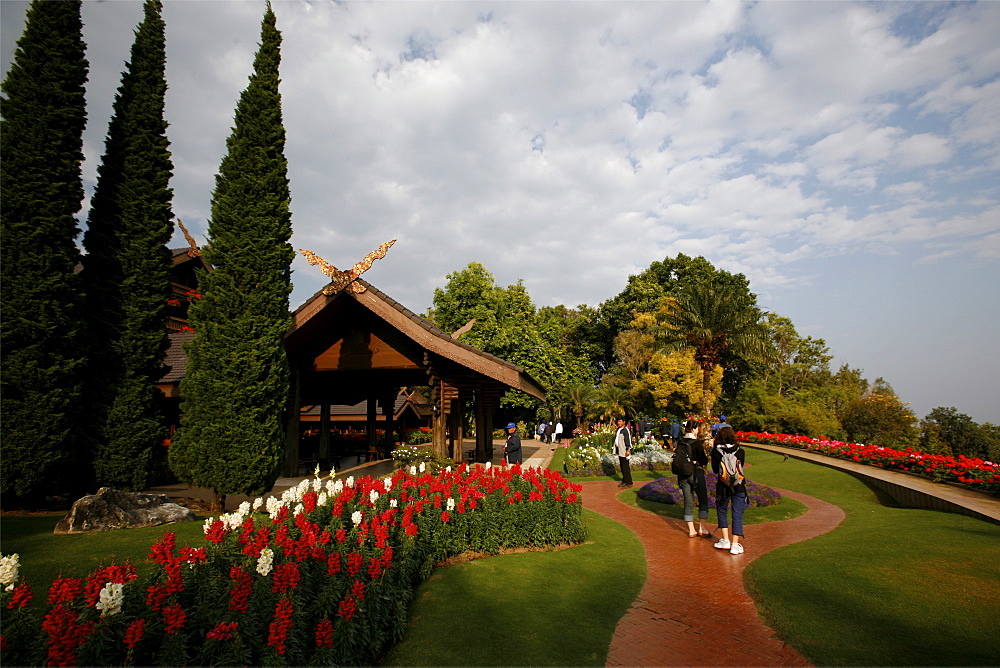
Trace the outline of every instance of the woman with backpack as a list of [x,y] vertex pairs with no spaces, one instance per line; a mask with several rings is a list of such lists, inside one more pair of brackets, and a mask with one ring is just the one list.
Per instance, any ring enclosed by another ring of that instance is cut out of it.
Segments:
[[[688,535],[692,538],[709,535],[704,525],[705,521],[708,517],[709,502],[705,477],[705,466],[708,460],[701,442],[697,437],[699,423],[695,420],[688,420],[685,424],[685,435],[677,442],[671,471],[678,475],[678,485],[682,491],[684,499],[684,520],[688,526]],[[699,527],[695,529],[693,509],[693,498],[697,494],[699,509]]]
[[[741,544],[743,537],[743,514],[748,503],[747,492],[743,472],[745,461],[745,452],[738,444],[733,428],[727,425],[718,430],[711,454],[712,471],[717,475],[716,498],[718,525],[724,535],[713,547],[720,549],[728,549],[731,554],[741,554],[744,550]],[[729,528],[729,508],[732,504],[732,532]]]

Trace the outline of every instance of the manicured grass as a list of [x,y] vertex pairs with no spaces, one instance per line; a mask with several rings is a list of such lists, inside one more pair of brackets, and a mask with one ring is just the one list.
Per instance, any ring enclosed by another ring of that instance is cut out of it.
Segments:
[[58,577],[81,577],[103,564],[122,564],[130,560],[141,575],[152,570],[153,563],[148,560],[149,548],[166,532],[174,532],[177,536],[177,545],[205,546],[202,521],[175,523],[153,527],[73,534],[56,535],[51,532],[64,513],[26,514],[6,514],[0,517],[0,553],[7,555],[19,553],[20,575],[26,577],[34,592],[31,606],[44,606],[49,584]]
[[646,565],[642,543],[623,526],[593,512],[584,511],[589,537],[584,544],[559,551],[504,555],[441,568],[417,590],[405,638],[392,649],[382,664],[394,666],[465,665],[478,666],[513,665],[604,665],[615,625],[635,599],[645,579]]
[[748,566],[744,580],[766,622],[784,639],[818,665],[996,665],[1000,652],[1000,634],[996,633],[1000,604],[1000,526],[951,513],[883,506],[873,491],[851,475],[821,466],[750,448],[747,459],[754,465],[746,474],[759,482],[805,493],[838,505],[847,513],[843,524],[828,534],[763,555]]
[[[744,525],[751,525],[766,522],[787,520],[802,514],[808,509],[805,505],[791,498],[783,498],[780,503],[774,506],[747,508],[744,514]],[[683,521],[683,505],[667,504],[638,498],[638,491],[641,485],[637,485],[619,493],[616,498],[626,504],[663,516]],[[706,525],[715,525],[717,519],[716,510],[710,509]],[[697,505],[695,505],[695,514],[697,517]]]

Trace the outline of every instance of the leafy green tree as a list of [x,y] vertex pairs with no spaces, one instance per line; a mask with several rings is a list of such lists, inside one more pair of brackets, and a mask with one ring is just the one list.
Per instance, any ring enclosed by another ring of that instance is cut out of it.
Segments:
[[283,339],[291,320],[288,305],[292,261],[290,199],[279,88],[280,36],[270,3],[262,21],[261,44],[254,61],[254,70],[236,108],[234,126],[216,181],[205,258],[214,269],[200,274],[199,285],[203,298],[193,303],[188,316],[196,335],[187,348],[188,366],[181,385],[182,403],[181,426],[170,449],[170,465],[182,480],[214,489],[214,510],[222,510],[228,494],[259,494],[271,488],[279,473],[284,451],[283,413],[288,396],[290,372]]
[[694,350],[694,359],[703,372],[702,415],[710,416],[714,402],[711,391],[712,374],[717,366],[729,366],[729,372],[735,371],[735,365],[725,365],[726,360],[736,358],[763,363],[773,358],[773,349],[767,328],[763,321],[765,314],[757,307],[752,294],[729,282],[700,281],[689,285],[679,293],[678,297],[665,300],[664,327],[662,337],[664,352],[672,352],[686,348]]
[[916,416],[896,395],[889,384],[879,378],[865,394],[849,404],[840,418],[849,440],[869,444],[897,447],[915,446],[917,442]]
[[930,451],[937,445],[949,454],[983,458],[993,461],[1000,459],[1000,442],[997,427],[989,423],[980,426],[968,415],[961,413],[954,407],[938,407],[929,412],[922,424],[921,445]]
[[632,407],[629,402],[629,392],[624,388],[613,385],[603,385],[597,389],[593,404],[594,416],[601,420],[613,420],[627,415]]
[[595,398],[595,390],[593,386],[589,384],[576,382],[571,384],[566,387],[563,396],[575,418],[575,424],[585,433],[589,432],[589,427],[585,418]]
[[137,30],[128,62],[115,101],[84,240],[87,254],[83,262],[82,278],[87,298],[87,318],[91,350],[88,393],[89,434],[94,444],[94,471],[98,484],[131,489],[144,489],[149,480],[154,447],[166,437],[166,425],[160,409],[160,394],[154,385],[163,372],[163,359],[167,346],[166,317],[170,286],[171,258],[167,246],[173,232],[170,180],[172,167],[164,117],[165,89],[165,26],[161,17],[162,5],[159,0],[145,0],[144,17]]
[[0,430],[3,446],[1,493],[27,501],[48,494],[78,491],[81,482],[78,431],[82,377],[85,362],[79,310],[82,298],[74,268],[80,257],[74,241],[79,232],[75,215],[84,196],[81,176],[82,134],[86,123],[85,88],[88,72],[79,2],[49,2],[34,0],[27,10],[25,28],[2,86],[0,136],[4,156],[0,164],[0,270],[2,319],[0,323],[0,401],[3,415]]
[[[462,341],[500,358],[523,367],[545,389],[548,403],[544,410],[547,415],[555,415],[559,407],[566,405],[564,390],[571,384],[589,381],[592,376],[587,359],[573,354],[562,335],[564,331],[554,324],[552,318],[541,319],[526,290],[520,282],[503,288],[496,286],[493,275],[481,264],[473,262],[461,271],[448,274],[446,287],[435,290],[432,307],[427,317],[443,331],[453,332],[475,319],[473,327],[461,337]],[[521,393],[512,391],[505,394],[501,403],[521,415],[521,419],[530,420],[539,408],[537,401]]]
[[[649,371],[642,376],[641,385],[648,389],[659,412],[676,415],[689,413],[704,401],[703,390],[703,371],[695,360],[693,348],[686,348],[670,354],[656,353],[652,356],[649,366]],[[714,401],[721,393],[722,366],[716,366],[710,380],[710,391]]]

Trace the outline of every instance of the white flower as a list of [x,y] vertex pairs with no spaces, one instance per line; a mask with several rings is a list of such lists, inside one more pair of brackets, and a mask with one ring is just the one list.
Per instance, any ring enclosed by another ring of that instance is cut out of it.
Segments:
[[245,516],[250,514],[251,510],[251,503],[248,501],[243,501],[238,508],[239,514]]
[[446,469],[446,473],[450,473],[452,472],[452,468],[451,466],[447,466]]
[[426,467],[425,462],[420,462],[419,469],[420,473],[424,473],[426,471]]
[[377,501],[379,497],[379,493],[373,489],[372,491],[371,489],[369,496],[371,504],[374,505]]
[[393,498],[391,499],[390,500],[390,507],[394,508],[398,508],[398,503],[397,499]]
[[393,483],[391,478],[386,478],[382,481],[383,483],[384,489],[387,493],[391,490],[392,486]]
[[120,613],[123,600],[123,583],[112,583],[108,582],[101,590],[99,594],[99,599],[95,606],[103,615],[112,615]]
[[273,551],[269,548],[263,548],[257,561],[257,565],[256,569],[259,574],[266,577],[271,571],[273,562]]
[[415,466],[411,466],[409,469],[410,476],[411,475],[416,475],[416,473],[417,471]]
[[263,497],[257,497],[253,502],[252,507],[252,511],[256,512],[260,510],[264,503]]
[[331,479],[334,478],[335,474],[335,470],[332,466],[329,472],[329,476]]
[[314,471],[314,475],[315,479],[320,477],[320,467],[318,463],[317,464]]
[[303,513],[304,511],[304,506],[301,502],[294,507],[293,511],[293,515],[297,515]]
[[352,520],[355,525],[358,525],[362,522],[363,518],[361,511],[354,511],[352,514]]
[[485,469],[487,469],[491,468],[491,462],[489,461],[488,460],[485,464]]
[[350,488],[354,488],[355,480],[353,476],[349,476],[346,481],[346,487]]
[[19,555],[16,553],[8,556],[0,556],[0,585],[13,586],[17,580],[19,568]]
[[449,497],[447,500],[446,505],[448,511],[450,512],[454,510],[455,506],[455,502],[454,498]]
[[317,506],[325,506],[328,501],[328,496],[326,492],[320,492],[317,498]]
[[343,481],[337,480],[334,485],[334,494],[339,495],[344,490],[344,485]]

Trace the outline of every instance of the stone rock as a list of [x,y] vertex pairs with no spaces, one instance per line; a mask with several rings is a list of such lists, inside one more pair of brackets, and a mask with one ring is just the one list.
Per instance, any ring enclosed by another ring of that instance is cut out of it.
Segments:
[[197,518],[192,511],[171,501],[166,495],[160,494],[137,493],[120,491],[105,487],[100,489],[95,495],[88,495],[77,500],[63,519],[59,521],[54,530],[54,534],[66,534],[126,528],[145,527],[180,521],[193,521]]

